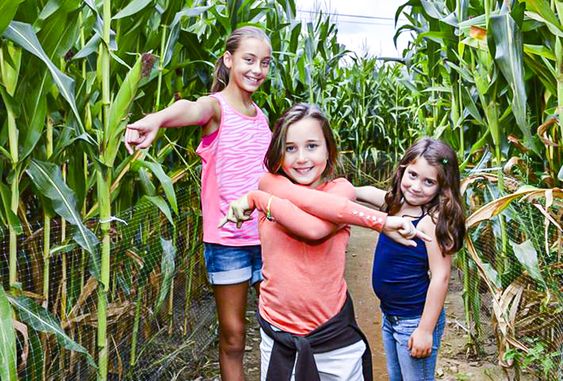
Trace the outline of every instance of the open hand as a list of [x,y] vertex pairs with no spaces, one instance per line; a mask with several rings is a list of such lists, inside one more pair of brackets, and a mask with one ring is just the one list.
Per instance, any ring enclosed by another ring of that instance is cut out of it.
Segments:
[[228,222],[236,223],[237,228],[240,228],[243,222],[251,219],[250,215],[255,208],[249,205],[248,197],[249,196],[245,195],[240,198],[230,203],[227,215],[222,218],[218,224],[218,228],[220,228]]
[[387,236],[397,242],[407,246],[411,246],[415,247],[416,243],[413,239],[417,237],[425,241],[431,242],[431,238],[426,234],[415,228],[411,221],[403,217],[395,216],[387,216],[383,231]]

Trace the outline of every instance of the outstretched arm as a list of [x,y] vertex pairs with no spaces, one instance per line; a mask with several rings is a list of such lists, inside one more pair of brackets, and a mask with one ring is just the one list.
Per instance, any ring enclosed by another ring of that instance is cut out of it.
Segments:
[[366,207],[349,200],[354,198],[354,190],[348,182],[344,181],[340,183],[329,192],[323,192],[294,184],[288,179],[282,176],[270,174],[266,174],[260,179],[259,189],[266,191],[279,197],[287,199],[306,212],[336,224],[350,224],[369,228],[383,232],[392,239],[407,246],[417,246],[412,238],[417,237],[426,240],[430,239],[427,235],[415,229],[411,222],[405,218],[394,216],[388,216],[384,213]]
[[418,224],[423,230],[428,232],[432,239],[432,242],[426,242],[431,278],[421,319],[419,325],[415,330],[409,339],[408,346],[411,351],[411,356],[417,358],[429,357],[432,351],[433,337],[433,332],[445,302],[451,270],[452,256],[448,255],[443,256],[435,237],[435,226],[430,217],[427,217]]
[[342,227],[309,214],[299,208],[289,201],[272,195],[262,191],[252,191],[235,201],[231,202],[227,215],[219,222],[219,227],[230,221],[238,225],[251,218],[250,215],[253,210],[257,209],[283,227],[291,234],[308,241],[315,241],[323,239],[329,236]]
[[[208,96],[199,98],[196,102],[185,100],[179,100],[161,111],[149,114],[133,123],[127,125],[125,136],[125,145],[129,153],[133,153],[134,149],[141,149],[149,147],[155,139],[158,132],[159,128],[190,126],[196,125],[201,126],[205,125],[216,115],[220,115],[220,109],[216,100]],[[209,130],[204,132],[206,135],[215,131]]]
[[295,184],[285,177],[271,174],[265,174],[261,179],[259,183],[259,189],[290,201],[301,209],[318,217],[336,224],[351,224],[365,227],[381,231],[385,222],[387,214],[362,206],[349,200],[354,198],[354,189],[348,182],[344,181],[335,185],[333,188],[326,192],[313,189]]
[[355,187],[356,200],[359,201],[368,203],[380,209],[383,207],[386,193],[384,190],[377,188],[373,186],[362,186],[360,187]]

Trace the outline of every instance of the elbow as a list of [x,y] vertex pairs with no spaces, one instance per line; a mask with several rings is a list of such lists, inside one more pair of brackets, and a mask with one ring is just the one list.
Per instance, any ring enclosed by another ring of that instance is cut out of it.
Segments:
[[319,228],[311,228],[313,229],[308,229],[306,233],[303,236],[304,239],[311,242],[317,242],[322,240],[326,238],[330,235],[331,232],[326,230],[327,229]]
[[447,288],[449,283],[450,273],[448,272],[438,272],[436,273],[431,273],[431,283]]

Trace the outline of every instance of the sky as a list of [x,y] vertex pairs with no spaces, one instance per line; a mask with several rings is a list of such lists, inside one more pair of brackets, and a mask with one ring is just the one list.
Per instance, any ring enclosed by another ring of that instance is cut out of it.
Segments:
[[[398,39],[398,49],[394,47],[393,37],[395,33],[394,19],[397,8],[408,0],[296,0],[297,12],[298,17],[307,21],[316,16],[316,12],[321,9],[325,12],[337,15],[334,19],[337,23],[338,29],[338,41],[344,44],[348,49],[356,52],[360,55],[367,51],[370,55],[382,57],[401,57],[400,53],[406,46],[408,39],[406,32]],[[400,17],[398,25],[405,19]]]

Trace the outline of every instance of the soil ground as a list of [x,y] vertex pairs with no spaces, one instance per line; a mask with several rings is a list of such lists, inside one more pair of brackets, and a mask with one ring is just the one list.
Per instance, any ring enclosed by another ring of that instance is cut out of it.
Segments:
[[[497,364],[495,344],[492,337],[483,344],[484,356],[478,359],[467,358],[466,349],[467,339],[464,316],[462,294],[461,275],[453,270],[446,302],[447,324],[437,365],[436,376],[437,380],[458,381],[497,381],[510,379]],[[385,358],[380,335],[381,316],[378,301],[371,288],[371,275],[373,252],[377,239],[377,233],[366,229],[353,227],[347,254],[347,262],[346,277],[349,289],[354,302],[357,321],[368,338],[372,352],[375,381],[388,380],[385,364]],[[260,354],[259,350],[260,338],[258,326],[254,317],[255,304],[251,297],[247,314],[247,342],[245,358],[246,380],[255,381],[260,380]],[[210,348],[211,357],[206,367],[205,375],[194,379],[198,381],[219,380],[218,373],[217,348]],[[532,380],[524,375],[520,380]]]

